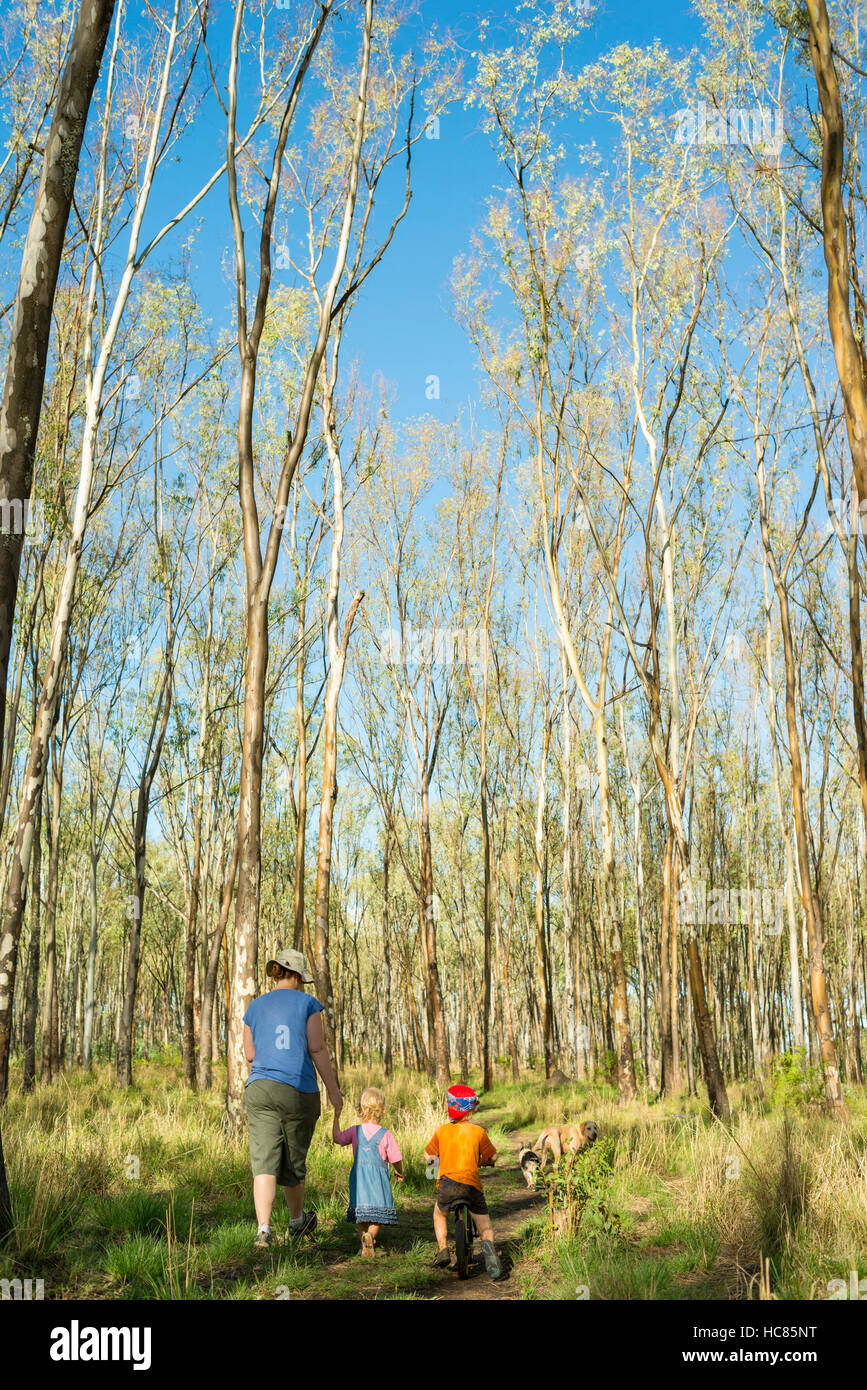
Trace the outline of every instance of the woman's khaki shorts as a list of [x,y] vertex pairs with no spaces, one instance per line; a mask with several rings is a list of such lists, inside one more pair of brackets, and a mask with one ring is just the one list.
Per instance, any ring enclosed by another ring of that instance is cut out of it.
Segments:
[[258,1079],[247,1084],[245,1091],[245,1104],[247,1113],[252,1176],[268,1175],[277,1177],[278,1186],[296,1186],[305,1180],[306,1172],[306,1156],[321,1109],[319,1092],[301,1092],[290,1085],[270,1080]]

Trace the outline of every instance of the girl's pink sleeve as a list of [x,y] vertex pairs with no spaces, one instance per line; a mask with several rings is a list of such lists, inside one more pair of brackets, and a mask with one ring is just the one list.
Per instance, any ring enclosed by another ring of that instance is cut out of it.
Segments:
[[380,1155],[384,1161],[394,1164],[401,1161],[402,1155],[399,1147],[393,1135],[390,1131],[386,1131],[379,1145],[379,1149]]
[[340,1145],[348,1145],[352,1143],[355,1137],[355,1125],[348,1129],[339,1131],[336,1138],[335,1142]]

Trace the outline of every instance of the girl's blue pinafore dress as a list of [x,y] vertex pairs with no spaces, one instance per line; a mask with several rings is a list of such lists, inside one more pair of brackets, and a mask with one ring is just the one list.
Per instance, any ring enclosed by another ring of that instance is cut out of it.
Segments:
[[384,1225],[397,1224],[397,1219],[389,1175],[389,1164],[381,1158],[378,1147],[386,1131],[384,1127],[379,1127],[370,1138],[365,1138],[362,1125],[356,1125],[357,1147],[350,1175],[348,1221],[353,1223],[368,1222]]

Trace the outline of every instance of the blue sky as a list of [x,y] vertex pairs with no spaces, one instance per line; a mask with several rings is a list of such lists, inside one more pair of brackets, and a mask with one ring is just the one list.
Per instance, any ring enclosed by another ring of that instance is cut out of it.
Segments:
[[[366,382],[381,373],[396,391],[395,415],[404,419],[427,413],[450,418],[477,394],[472,350],[460,325],[451,318],[448,283],[455,258],[469,249],[472,232],[483,220],[486,201],[503,176],[477,113],[456,102],[440,122],[439,139],[423,139],[417,144],[413,161],[413,196],[410,209],[385,257],[358,298],[346,336],[344,362],[355,359]],[[701,28],[689,5],[677,0],[654,6],[628,0],[620,5],[602,1],[582,45],[588,62],[622,41],[645,46],[658,39],[678,52],[699,41]],[[203,223],[192,254],[193,278],[204,309],[216,328],[234,330],[234,294],[219,266],[231,238],[225,179],[202,204]],[[422,0],[420,14],[406,29],[406,37],[423,34],[429,20],[440,30],[451,29],[467,52],[466,71],[472,72],[479,12],[491,18],[491,36],[498,45],[509,43],[511,6],[493,5],[478,11],[459,0]],[[214,103],[208,105],[209,116],[183,145],[183,163],[164,168],[160,190],[155,190],[154,211],[159,216],[174,208],[178,193],[165,187],[168,170],[183,170],[179,197],[186,197],[224,148],[225,128]],[[230,7],[228,0],[219,0],[213,36],[214,57],[228,50]],[[377,205],[383,219],[400,205],[402,170]],[[431,373],[440,377],[440,400],[427,399],[424,386]]]

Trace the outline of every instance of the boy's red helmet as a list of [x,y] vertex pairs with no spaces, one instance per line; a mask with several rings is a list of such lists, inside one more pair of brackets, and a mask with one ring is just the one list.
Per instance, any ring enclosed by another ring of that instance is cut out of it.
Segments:
[[467,1086],[462,1084],[455,1084],[448,1089],[447,1094],[448,1113],[450,1118],[459,1119],[473,1110],[477,1103],[477,1097],[475,1092]]

